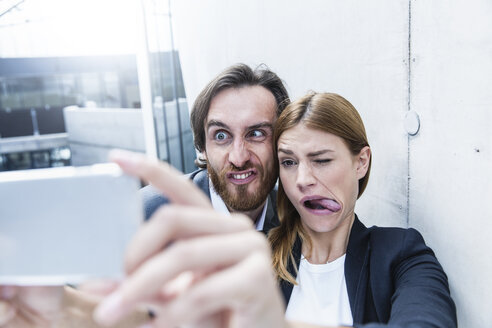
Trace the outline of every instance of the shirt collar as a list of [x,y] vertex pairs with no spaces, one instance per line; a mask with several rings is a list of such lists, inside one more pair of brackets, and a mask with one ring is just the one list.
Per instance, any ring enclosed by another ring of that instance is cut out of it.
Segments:
[[[222,199],[216,192],[211,181],[209,181],[209,187],[211,199],[211,202],[214,209],[220,213],[229,214],[230,216],[230,213],[226,205]],[[257,231],[262,231],[264,227],[265,220],[268,202],[265,202],[261,215],[257,221],[256,222],[255,226]]]

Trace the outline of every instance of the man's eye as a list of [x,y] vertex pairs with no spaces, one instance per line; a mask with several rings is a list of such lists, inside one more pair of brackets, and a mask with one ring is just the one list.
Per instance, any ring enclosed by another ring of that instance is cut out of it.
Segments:
[[249,133],[250,138],[251,137],[256,138],[265,136],[265,133],[263,131],[259,130],[254,130]]
[[221,131],[220,131],[216,133],[215,132],[214,139],[218,141],[222,141],[226,140],[228,136],[227,135],[225,132]]

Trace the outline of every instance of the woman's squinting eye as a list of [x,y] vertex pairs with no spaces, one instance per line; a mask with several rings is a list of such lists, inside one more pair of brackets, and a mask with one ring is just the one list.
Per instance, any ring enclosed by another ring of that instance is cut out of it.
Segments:
[[318,159],[314,161],[316,162],[314,163],[322,164],[326,164],[332,161],[332,159]]
[[214,138],[214,139],[218,141],[222,141],[226,140],[228,136],[227,133],[226,133],[222,131],[219,131],[215,133]]

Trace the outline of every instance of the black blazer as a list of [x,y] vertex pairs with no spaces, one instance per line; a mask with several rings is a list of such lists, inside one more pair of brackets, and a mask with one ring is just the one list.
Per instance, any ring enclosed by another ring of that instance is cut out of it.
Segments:
[[[169,203],[169,200],[156,189],[152,186],[148,185],[140,190],[143,201],[145,213],[145,220],[148,220],[157,209],[159,207]],[[262,232],[266,234],[272,228],[279,225],[276,203],[276,187],[269,194],[267,200],[268,203],[264,226]],[[201,170],[197,170],[187,175],[207,196],[210,200],[209,178],[206,170],[202,169]]]
[[[371,227],[367,228],[355,217],[348,243],[345,262],[345,275],[349,300],[354,323],[354,327],[374,328],[379,327],[417,327],[450,328],[457,327],[456,309],[449,290],[447,277],[431,249],[427,247],[420,233],[413,229]],[[285,281],[281,281],[280,286],[287,305],[292,292],[293,285]],[[293,253],[297,268],[299,267],[302,245],[300,238],[298,237],[293,248]],[[292,262],[288,261],[288,270],[296,278],[296,273]]]

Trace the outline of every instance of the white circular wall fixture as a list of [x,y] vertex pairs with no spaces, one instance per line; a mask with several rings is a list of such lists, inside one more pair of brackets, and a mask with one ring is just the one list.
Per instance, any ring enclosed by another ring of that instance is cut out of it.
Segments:
[[420,120],[419,116],[415,111],[411,110],[406,113],[404,121],[404,125],[405,129],[409,135],[413,136],[417,135],[420,129]]

